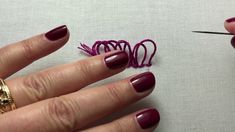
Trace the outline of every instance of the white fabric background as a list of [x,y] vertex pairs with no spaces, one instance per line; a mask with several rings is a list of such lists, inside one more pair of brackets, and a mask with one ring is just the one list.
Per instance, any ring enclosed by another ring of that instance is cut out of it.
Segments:
[[65,24],[69,27],[71,34],[68,44],[58,51],[49,56],[38,61],[28,67],[14,76],[23,75],[56,65],[74,61],[87,57],[76,49],[80,42],[92,44],[95,40],[112,39],[124,39],[129,41],[135,43],[145,38],[150,38],[158,42],[158,54],[154,61],[154,66],[150,68],[138,69],[128,69],[124,72],[116,76],[101,83],[109,82],[120,79],[133,74],[149,70],[155,73],[157,80],[156,90],[147,98],[121,112],[125,113],[149,106],[157,107],[161,114],[161,121],[156,132],[230,132],[235,131],[235,51],[230,44],[230,36],[209,35],[195,34],[191,33],[192,30],[200,30],[225,31],[223,27],[223,21],[229,17],[235,16],[235,0],[156,0],[96,0],[59,0],[33,0],[29,1],[23,0],[0,0],[0,45],[3,46],[10,43],[24,39],[60,25]]

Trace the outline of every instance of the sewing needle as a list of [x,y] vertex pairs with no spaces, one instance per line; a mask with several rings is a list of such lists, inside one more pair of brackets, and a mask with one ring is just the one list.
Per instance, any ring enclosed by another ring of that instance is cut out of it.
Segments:
[[204,31],[193,31],[191,32],[198,33],[211,34],[224,35],[235,35],[235,34],[231,33],[218,32]]

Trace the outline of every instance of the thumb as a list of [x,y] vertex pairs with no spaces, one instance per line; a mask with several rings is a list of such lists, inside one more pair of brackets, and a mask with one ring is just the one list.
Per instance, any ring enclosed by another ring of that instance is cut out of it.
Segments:
[[231,33],[234,33],[235,35],[235,17],[231,18],[230,18],[225,21],[224,25],[227,31]]

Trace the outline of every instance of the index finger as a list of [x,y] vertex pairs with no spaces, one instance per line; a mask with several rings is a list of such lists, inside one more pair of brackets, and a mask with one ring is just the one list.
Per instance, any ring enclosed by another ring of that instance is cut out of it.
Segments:
[[55,51],[61,47],[68,41],[69,37],[69,32],[66,26],[64,25],[59,27],[58,27],[46,33],[41,34],[25,40],[12,44],[6,46],[0,49],[0,54],[1,52],[0,59],[0,76],[1,78],[5,78],[13,74],[36,60],[49,54]]

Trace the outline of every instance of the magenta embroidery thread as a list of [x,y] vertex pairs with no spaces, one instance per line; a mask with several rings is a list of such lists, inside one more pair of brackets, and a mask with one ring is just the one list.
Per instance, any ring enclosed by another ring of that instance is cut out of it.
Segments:
[[[149,39],[146,39],[136,44],[133,48],[133,50],[132,51],[130,43],[124,40],[120,40],[118,41],[114,40],[102,41],[96,41],[91,48],[85,44],[80,43],[82,44],[79,45],[82,46],[77,48],[83,51],[92,56],[98,55],[101,54],[101,50],[105,51],[103,52],[108,52],[114,50],[122,50],[126,51],[129,55],[130,60],[129,65],[129,67],[139,68],[146,67],[144,66],[150,67],[152,64],[152,60],[157,51],[157,46],[155,42],[153,40]],[[153,46],[153,51],[150,55],[146,63],[146,61],[148,53],[147,46],[146,48],[146,43],[151,43]],[[144,51],[144,55],[142,60],[139,62],[138,63],[139,57],[139,49],[142,47]]]

